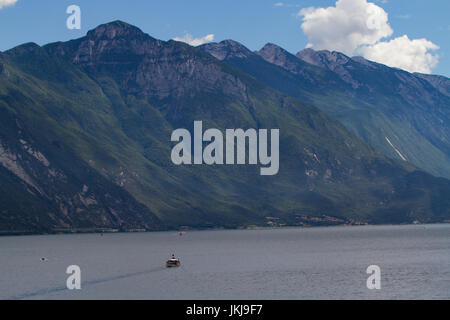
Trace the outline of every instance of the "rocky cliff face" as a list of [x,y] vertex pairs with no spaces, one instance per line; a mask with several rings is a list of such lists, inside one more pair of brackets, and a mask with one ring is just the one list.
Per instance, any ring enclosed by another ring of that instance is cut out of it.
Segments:
[[140,204],[128,194],[104,178],[79,160],[76,155],[54,153],[56,151],[65,152],[61,146],[43,146],[52,158],[46,156],[20,121],[16,119],[16,126],[10,129],[16,130],[16,138],[0,136],[0,176],[2,180],[0,202],[0,234],[48,232],[105,231],[111,230],[124,231],[136,229],[158,230],[162,228],[161,222],[144,206]]
[[217,63],[209,55],[205,55],[186,44],[173,41],[165,42],[155,39],[145,34],[137,28],[120,21],[116,21],[107,25],[103,25],[88,33],[86,37],[78,40],[68,45],[59,43],[50,45],[45,48],[51,53],[56,53],[68,59],[88,72],[97,75],[103,74],[112,77],[124,92],[148,99],[165,109],[177,101],[185,105],[184,98],[200,91],[230,95],[242,101],[248,100],[245,84],[237,77],[231,75],[223,70],[223,66]]
[[271,63],[281,67],[294,74],[302,76],[307,78],[312,81],[314,80],[310,75],[311,66],[305,63],[301,63],[291,54],[285,50],[278,46],[270,43],[264,46],[261,50],[255,53],[260,56],[265,60]]
[[332,71],[338,75],[342,80],[351,85],[353,89],[358,89],[362,84],[358,80],[353,78],[350,72],[347,70],[346,66],[349,67],[349,63],[351,59],[343,54],[338,52],[330,52],[325,50],[317,52],[311,49],[306,49],[295,55],[301,60],[316,66]]
[[233,58],[247,58],[253,55],[253,53],[241,44],[235,41],[231,40],[225,40],[217,44],[213,43],[214,44],[206,44],[202,45],[203,50],[204,50],[219,60],[223,60]]
[[441,93],[447,96],[450,96],[450,79],[446,77],[437,75],[431,75],[415,73],[414,75],[417,77],[427,80],[431,85]]

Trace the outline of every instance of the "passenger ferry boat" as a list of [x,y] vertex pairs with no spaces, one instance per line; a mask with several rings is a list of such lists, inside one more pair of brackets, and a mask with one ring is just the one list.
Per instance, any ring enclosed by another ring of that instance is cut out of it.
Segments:
[[166,261],[166,267],[169,268],[175,267],[179,267],[181,264],[180,260],[173,255],[172,256],[169,260]]

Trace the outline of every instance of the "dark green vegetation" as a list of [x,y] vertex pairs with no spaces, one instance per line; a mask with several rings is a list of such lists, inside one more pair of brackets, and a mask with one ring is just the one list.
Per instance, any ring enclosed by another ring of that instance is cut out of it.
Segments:
[[220,43],[207,44],[201,47],[205,51],[210,53],[219,59],[242,70],[268,85],[302,101],[310,102],[341,122],[351,131],[377,150],[391,158],[400,159],[404,158],[411,163],[435,175],[450,178],[450,80],[444,77],[409,73],[405,71],[392,68],[357,57],[351,58],[337,52],[306,50],[299,52],[296,56],[273,44],[268,44],[259,52],[252,52],[237,42],[228,40]]
[[[0,231],[50,232],[66,229],[139,229],[154,230],[184,226],[197,227],[236,227],[254,225],[266,225],[268,221],[290,225],[303,224],[316,216],[321,221],[348,223],[387,223],[440,222],[450,219],[450,181],[419,171],[408,163],[389,159],[375,151],[338,122],[318,109],[272,89],[245,73],[196,48],[174,41],[166,42],[154,39],[122,21],[97,27],[81,39],[39,47],[34,44],[26,44],[0,54]],[[174,166],[170,159],[171,148],[170,135],[175,128],[192,129],[194,120],[202,120],[205,128],[280,128],[280,173],[275,176],[259,176],[259,166]]]

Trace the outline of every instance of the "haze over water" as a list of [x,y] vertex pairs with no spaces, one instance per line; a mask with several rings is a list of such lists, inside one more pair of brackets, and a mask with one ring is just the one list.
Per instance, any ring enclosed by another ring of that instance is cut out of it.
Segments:
[[[436,225],[338,227],[322,228],[292,228],[264,230],[190,231],[181,236],[174,232],[119,234],[90,234],[6,237],[0,237],[0,299],[450,299],[450,224]],[[81,267],[82,289],[70,291],[66,288],[66,268],[70,265],[77,265]],[[381,269],[381,290],[368,290],[366,284],[367,277],[366,270],[369,265],[378,265]],[[165,262],[172,253],[179,257],[182,264],[181,268],[165,269]]]

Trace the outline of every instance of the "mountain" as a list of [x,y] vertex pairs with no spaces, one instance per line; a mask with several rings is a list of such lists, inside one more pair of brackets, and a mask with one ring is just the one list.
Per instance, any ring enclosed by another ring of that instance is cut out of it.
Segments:
[[241,52],[228,48],[228,55],[217,56],[218,50],[227,51],[230,41],[202,45],[202,49],[225,62],[236,67],[268,85],[295,98],[311,103],[343,123],[347,128],[386,156],[407,161],[437,176],[450,178],[450,110],[449,79],[445,77],[410,73],[366,60],[360,57],[351,58],[337,52],[305,50],[293,55],[275,44],[267,44],[260,51],[251,52],[243,46],[234,43],[233,48],[240,48]]
[[[317,108],[273,89],[246,73],[197,48],[178,42],[157,40],[121,20],[98,26],[81,39],[39,46],[30,42],[0,54],[0,230],[6,232],[48,232],[113,229],[124,230],[157,230],[184,227],[209,228],[220,227],[231,228],[255,225],[315,225],[373,223],[441,222],[450,219],[450,181],[430,175],[405,162],[386,158],[350,132],[339,122]],[[280,170],[276,176],[261,176],[257,165],[174,165],[171,161],[171,135],[174,129],[185,128],[192,132],[194,120],[202,120],[204,128],[233,129],[280,129]],[[318,78],[328,76],[327,70],[304,63]],[[250,52],[251,56],[278,70],[283,69]]]
[[[120,182],[111,180],[99,171],[94,169],[86,156],[92,153],[101,157],[107,162],[111,159],[107,152],[102,152],[101,137],[83,131],[80,125],[83,120],[85,125],[98,126],[104,115],[101,110],[88,110],[95,105],[95,100],[90,104],[80,91],[73,95],[66,90],[72,85],[84,90],[90,90],[90,85],[94,82],[85,75],[54,57],[48,56],[42,48],[34,44],[26,44],[0,55],[0,64],[2,72],[0,78],[0,234],[23,233],[46,233],[62,231],[92,231],[113,230],[128,231],[138,229],[158,230],[165,228],[159,219],[146,207],[120,186]],[[41,74],[42,80],[32,76],[33,71]],[[92,91],[94,95],[101,92]]]

